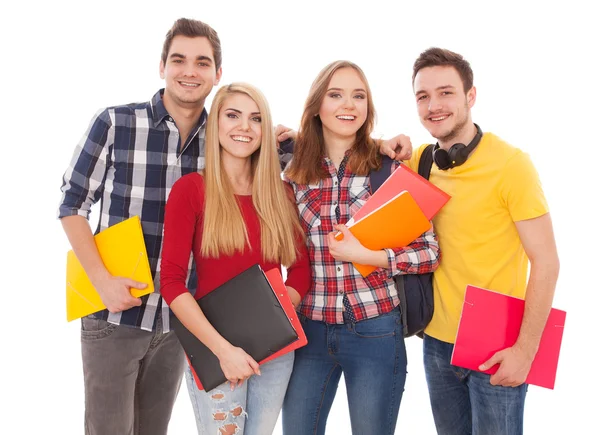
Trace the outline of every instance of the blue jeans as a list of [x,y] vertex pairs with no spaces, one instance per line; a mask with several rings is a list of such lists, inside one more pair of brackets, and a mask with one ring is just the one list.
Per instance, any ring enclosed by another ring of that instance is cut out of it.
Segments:
[[267,435],[272,433],[277,421],[293,366],[294,358],[294,351],[261,365],[261,376],[253,375],[240,387],[230,390],[230,384],[226,382],[208,393],[198,389],[188,365],[185,374],[188,390],[196,418],[198,433],[211,435],[225,433],[234,433],[238,435]]
[[425,335],[424,340],[424,366],[435,424],[439,434],[448,435],[519,435],[523,433],[524,402],[527,390],[527,383],[515,388],[490,385],[490,375],[450,365],[454,345]]
[[337,389],[340,378],[343,372],[346,385],[352,431],[353,435],[393,434],[397,419],[405,382],[407,361],[399,310],[394,308],[390,313],[355,323],[348,321],[343,324],[329,324],[310,320],[301,315],[300,319],[308,340],[308,345],[297,350],[294,368],[283,405],[283,435],[303,435],[324,434],[327,420]]

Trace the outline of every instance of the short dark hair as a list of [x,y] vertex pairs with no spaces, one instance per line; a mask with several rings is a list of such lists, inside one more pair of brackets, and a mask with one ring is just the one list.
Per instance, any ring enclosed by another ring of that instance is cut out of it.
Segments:
[[220,40],[216,31],[207,24],[201,21],[184,18],[176,20],[171,29],[167,32],[163,46],[162,54],[161,58],[164,64],[166,64],[169,51],[173,40],[176,36],[181,35],[188,37],[206,37],[211,45],[213,50],[215,69],[218,71],[222,63],[222,52]]
[[465,93],[473,87],[473,72],[468,61],[464,59],[462,55],[456,53],[449,50],[436,47],[431,47],[420,54],[413,66],[413,70],[412,81],[413,85],[417,74],[421,69],[436,66],[450,66],[455,68],[459,75],[463,83]]

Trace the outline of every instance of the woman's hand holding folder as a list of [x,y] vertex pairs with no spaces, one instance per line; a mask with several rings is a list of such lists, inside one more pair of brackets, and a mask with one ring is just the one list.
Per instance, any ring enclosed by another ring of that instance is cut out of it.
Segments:
[[236,385],[241,386],[245,380],[254,374],[260,375],[260,371],[259,364],[241,348],[228,344],[216,354],[219,360],[221,368],[227,379],[231,385],[231,390],[233,391]]

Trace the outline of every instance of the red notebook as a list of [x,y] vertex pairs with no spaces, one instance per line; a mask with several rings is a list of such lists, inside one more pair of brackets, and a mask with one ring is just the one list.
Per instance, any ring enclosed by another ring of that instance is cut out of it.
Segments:
[[[525,300],[469,285],[467,287],[460,321],[451,361],[453,365],[479,371],[478,366],[486,361],[498,351],[511,346],[516,342],[519,334],[524,312]],[[566,312],[552,308],[540,342],[539,348],[526,381],[529,384],[554,389],[558,361],[565,322]],[[496,365],[484,373],[495,374],[500,366]]]
[[404,190],[409,192],[425,216],[430,220],[450,199],[449,195],[412,170],[406,164],[401,164],[382,184],[352,218],[353,221],[357,221],[366,215],[379,207]]
[[[276,296],[285,312],[288,316],[293,327],[298,335],[298,339],[289,345],[265,359],[260,361],[259,364],[263,364],[306,345],[307,340],[294,307],[290,299],[282,277],[280,271],[276,268],[265,272],[266,277],[274,291]],[[188,359],[188,365],[190,368],[197,386],[200,390],[204,390],[202,384]]]

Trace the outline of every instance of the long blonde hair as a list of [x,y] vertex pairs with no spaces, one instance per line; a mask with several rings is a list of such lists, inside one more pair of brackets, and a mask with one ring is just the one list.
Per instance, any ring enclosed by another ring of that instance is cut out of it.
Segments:
[[206,163],[204,173],[205,191],[204,219],[201,252],[204,257],[217,257],[222,254],[232,255],[237,251],[241,253],[246,249],[250,249],[247,229],[232,186],[223,167],[219,138],[218,121],[225,100],[234,93],[243,94],[251,98],[258,106],[261,116],[262,137],[260,147],[251,155],[252,179],[252,202],[260,220],[262,258],[266,261],[277,262],[287,266],[291,265],[297,257],[296,242],[304,237],[293,198],[287,192],[280,175],[281,171],[278,156],[275,136],[268,104],[263,94],[254,86],[244,83],[234,83],[219,88],[213,100],[207,122],[205,148]]
[[365,85],[367,97],[367,118],[356,134],[356,139],[348,163],[348,169],[358,175],[365,176],[373,169],[379,169],[381,161],[377,146],[371,136],[375,123],[376,115],[371,92],[366,76],[360,67],[352,62],[339,59],[323,68],[313,82],[306,100],[296,143],[294,149],[293,158],[285,173],[289,179],[299,184],[306,184],[315,183],[329,176],[322,164],[322,160],[325,154],[325,145],[322,122],[318,114],[332,77],[339,69],[348,68],[355,70]]

